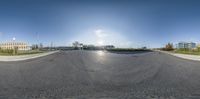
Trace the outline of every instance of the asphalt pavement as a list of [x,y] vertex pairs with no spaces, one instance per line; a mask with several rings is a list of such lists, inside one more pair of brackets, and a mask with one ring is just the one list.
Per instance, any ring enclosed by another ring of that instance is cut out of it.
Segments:
[[12,62],[0,62],[0,99],[200,99],[200,62],[182,59],[164,53],[158,52],[148,52],[136,54],[118,54],[100,51],[62,51],[50,55],[38,58],[28,60]]

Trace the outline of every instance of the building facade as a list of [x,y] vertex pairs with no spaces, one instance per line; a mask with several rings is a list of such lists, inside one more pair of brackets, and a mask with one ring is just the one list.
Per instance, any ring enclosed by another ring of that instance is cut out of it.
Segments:
[[105,49],[112,49],[116,47],[113,45],[106,45],[102,47]]
[[180,42],[177,44],[177,48],[180,49],[192,49],[196,48],[196,43],[190,42]]
[[0,48],[4,50],[7,49],[12,49],[17,48],[17,50],[30,50],[30,46],[27,45],[29,44],[22,42],[5,42],[7,43],[2,43],[0,44]]

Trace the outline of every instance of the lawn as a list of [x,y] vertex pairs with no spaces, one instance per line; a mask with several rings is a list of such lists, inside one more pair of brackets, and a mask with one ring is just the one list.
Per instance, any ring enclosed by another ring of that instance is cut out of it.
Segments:
[[30,50],[28,51],[18,51],[16,52],[18,53],[14,54],[11,52],[4,52],[0,51],[0,55],[5,56],[9,56],[22,55],[26,55],[33,54],[44,53],[45,51],[34,50]]
[[185,50],[187,51],[180,50],[176,50],[173,52],[183,54],[196,55],[200,55],[200,51],[193,51]]

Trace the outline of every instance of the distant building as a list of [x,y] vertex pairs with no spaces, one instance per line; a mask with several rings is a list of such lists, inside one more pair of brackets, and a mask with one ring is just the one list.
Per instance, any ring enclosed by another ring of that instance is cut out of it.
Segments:
[[140,49],[146,50],[148,48],[145,46]]
[[189,43],[188,44],[188,48],[193,49],[197,47],[196,44],[196,43],[191,42]]
[[74,48],[75,47],[67,46],[61,46],[59,47],[55,47],[57,51],[58,50],[73,50]]
[[96,50],[96,49],[95,45],[83,45],[83,49],[86,50]]
[[177,48],[180,49],[192,49],[196,48],[196,43],[190,42],[180,42],[177,44]]
[[0,46],[1,49],[12,49],[17,48],[19,50],[30,50],[30,46],[27,45],[29,44],[22,42],[8,42],[4,43],[1,43]]
[[111,45],[106,45],[102,47],[105,49],[112,49],[116,47],[112,45]]

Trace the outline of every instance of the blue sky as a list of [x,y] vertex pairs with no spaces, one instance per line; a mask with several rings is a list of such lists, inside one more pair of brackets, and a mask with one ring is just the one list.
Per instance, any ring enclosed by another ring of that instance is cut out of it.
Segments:
[[43,43],[47,47],[52,41],[55,46],[61,46],[70,45],[74,41],[78,41],[89,44],[103,45],[106,44],[113,44],[118,47],[139,47],[143,46],[154,47],[161,47],[165,44],[169,42],[176,43],[180,41],[187,41],[200,42],[200,2],[197,0],[118,0],[120,1],[114,0],[0,0],[0,42],[5,42],[11,40],[14,36],[17,41],[24,41],[33,44],[39,42]]

